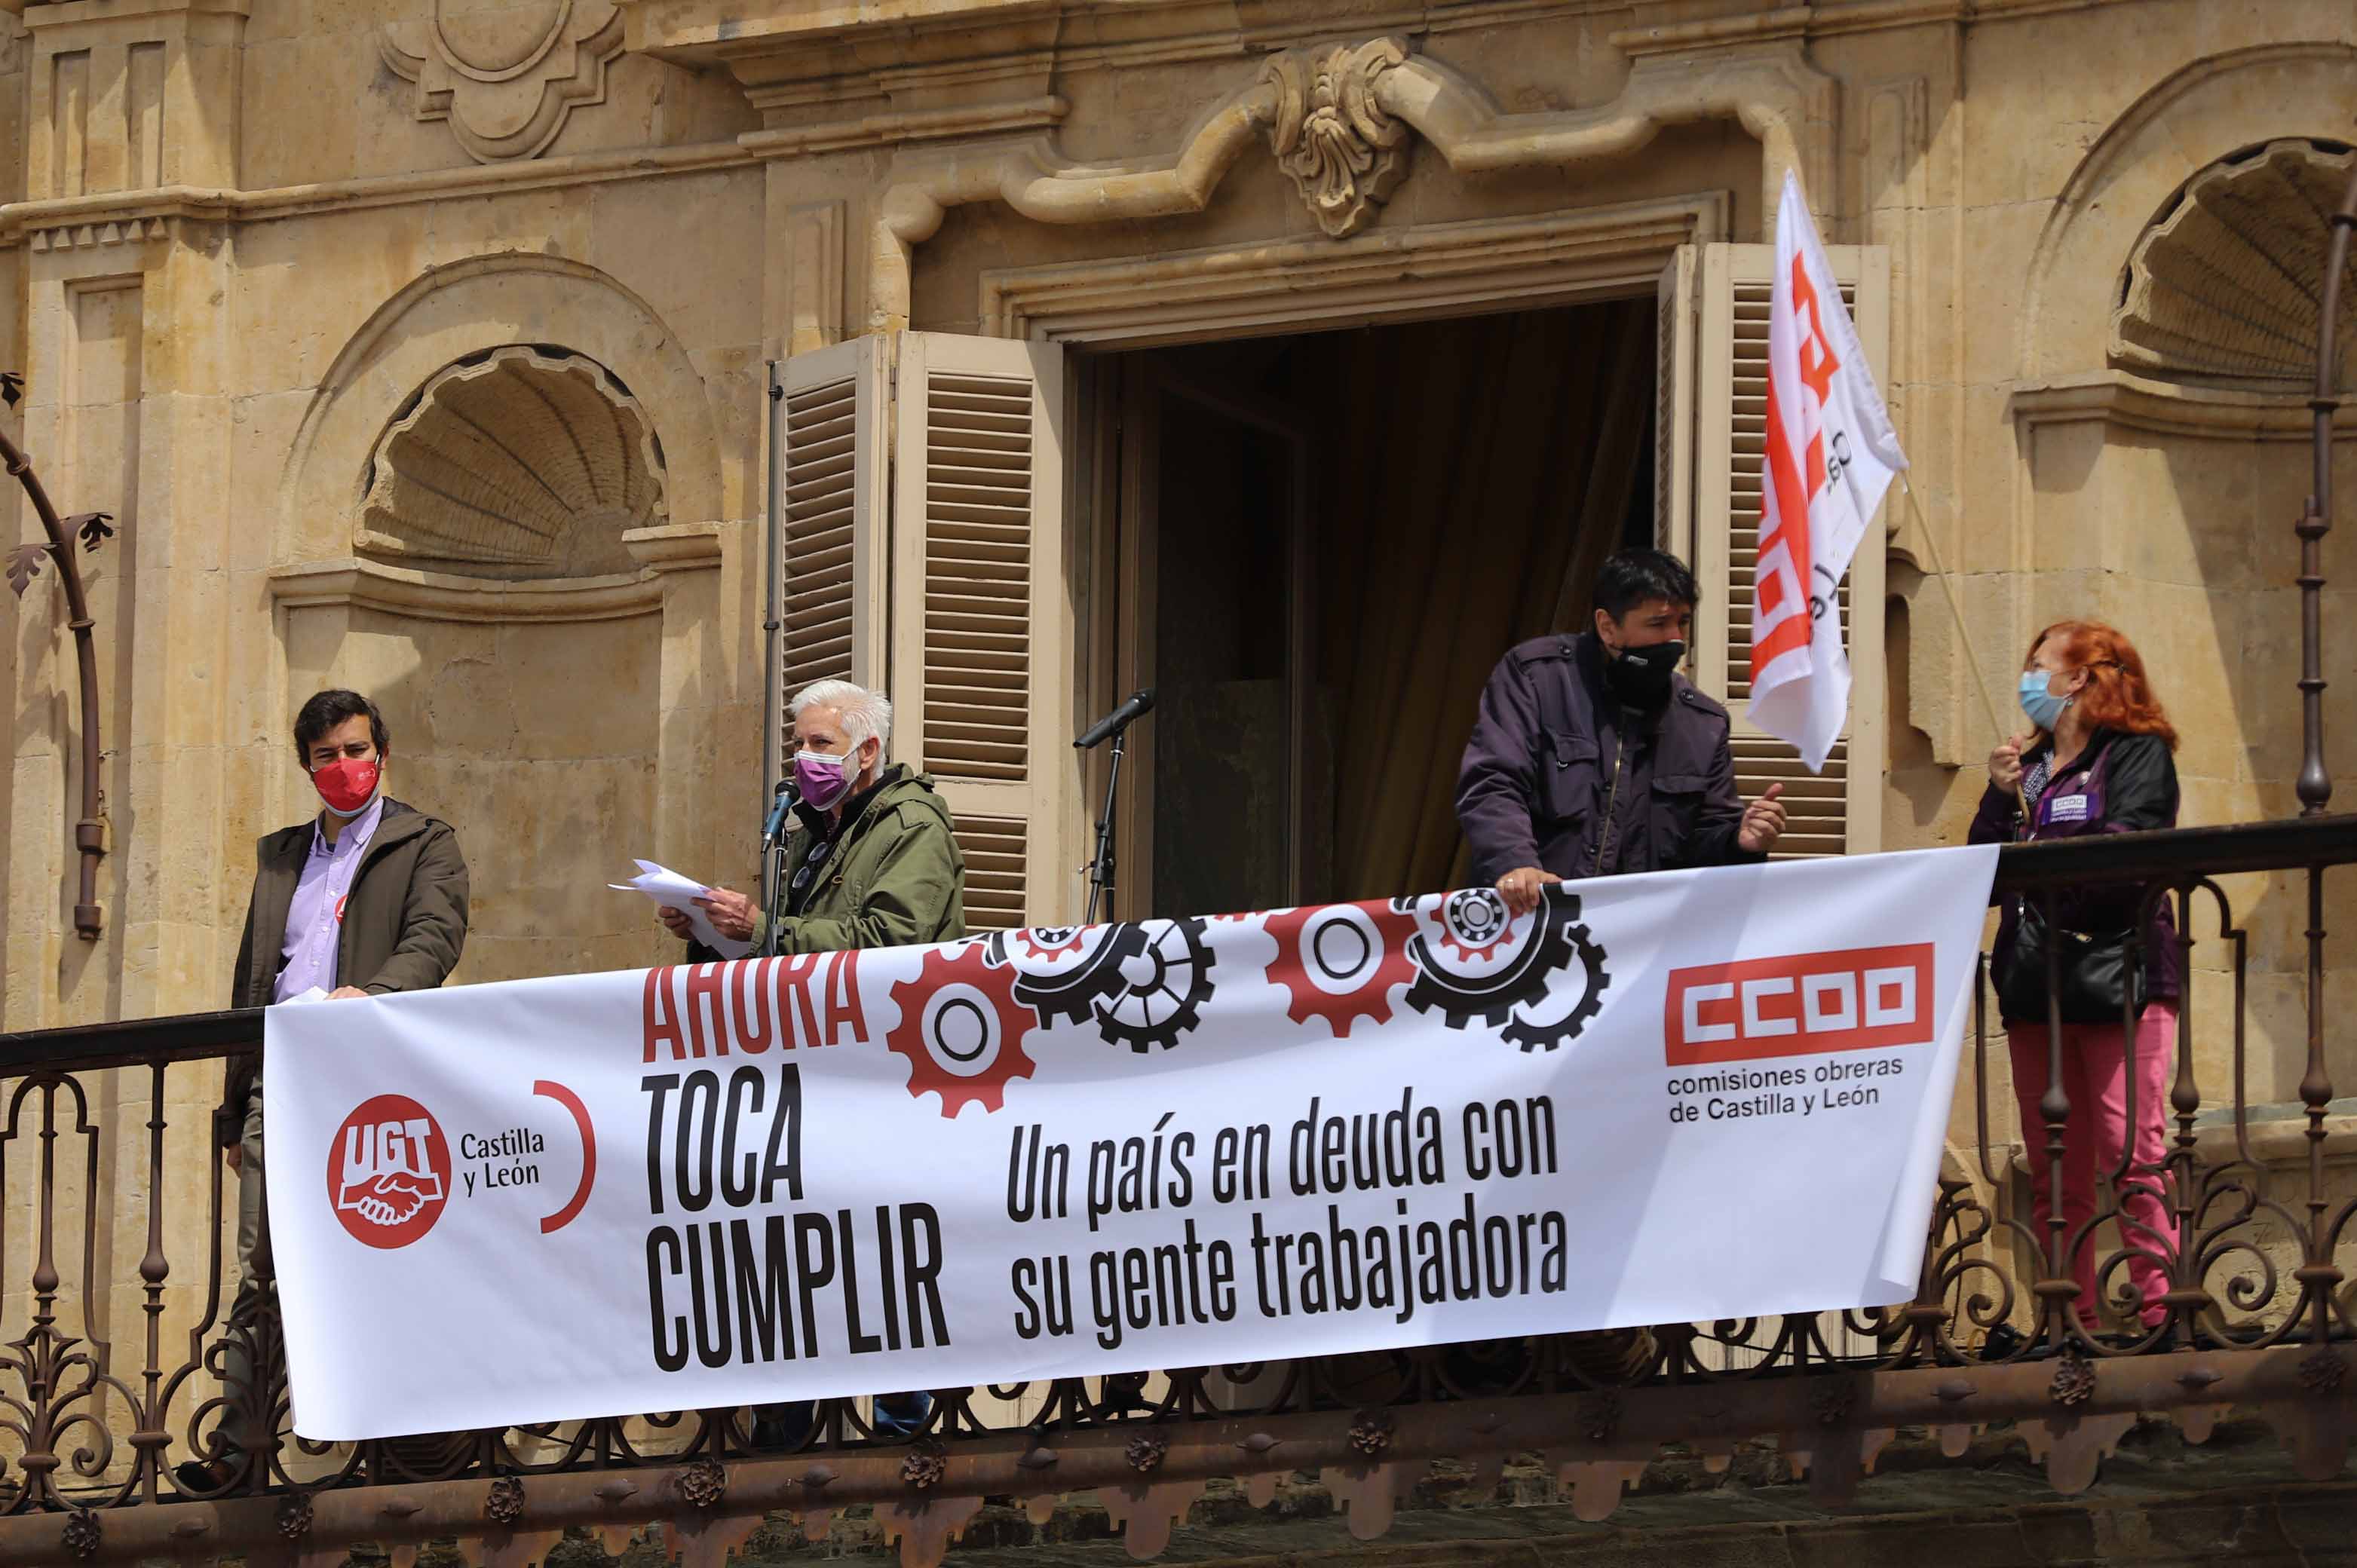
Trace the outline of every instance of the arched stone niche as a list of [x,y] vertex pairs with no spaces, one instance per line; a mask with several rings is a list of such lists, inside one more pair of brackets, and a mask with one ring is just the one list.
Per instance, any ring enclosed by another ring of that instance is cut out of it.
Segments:
[[[2357,159],[2348,144],[2299,136],[2244,149],[2213,162],[2188,181],[2151,221],[2130,252],[2113,323],[2110,361],[2118,368],[2175,381],[2297,393],[2312,384],[2330,234],[2319,216],[2339,207]],[[2344,367],[2357,355],[2357,288],[2345,288],[2340,298],[2339,335]]]
[[635,571],[624,534],[664,521],[664,464],[652,420],[619,377],[585,356],[550,345],[509,345],[468,356],[434,375],[387,429],[366,465],[355,544],[359,553],[376,559],[493,578],[582,577]]
[[[482,257],[423,275],[377,311],[338,357],[303,419],[286,470],[268,582],[282,660],[282,708],[325,684],[352,685],[377,699],[393,731],[390,792],[454,824],[470,865],[474,898],[462,982],[633,967],[671,952],[643,900],[603,890],[634,854],[704,866],[714,720],[721,699],[719,456],[707,389],[670,330],[642,301],[593,269],[554,257]],[[305,809],[282,779],[286,818]],[[700,874],[741,882],[742,872],[715,865]]]
[[504,345],[555,345],[598,366],[625,389],[659,433],[665,479],[665,511],[671,525],[699,525],[723,516],[720,439],[706,385],[673,329],[645,300],[599,270],[561,256],[510,253],[471,258],[428,270],[376,309],[339,352],[306,410],[285,471],[272,561],[277,570],[352,553],[356,487],[391,424],[437,375],[470,357]]
[[2029,267],[2018,325],[2018,376],[2029,382],[2083,374],[2112,364],[2115,316],[2124,301],[2125,271],[2133,252],[2158,220],[2172,216],[2197,178],[2236,155],[2290,142],[2330,144],[2348,135],[2345,106],[2357,97],[2357,47],[2336,41],[2287,41],[2205,58],[2157,82],[2094,141],[2056,198]]

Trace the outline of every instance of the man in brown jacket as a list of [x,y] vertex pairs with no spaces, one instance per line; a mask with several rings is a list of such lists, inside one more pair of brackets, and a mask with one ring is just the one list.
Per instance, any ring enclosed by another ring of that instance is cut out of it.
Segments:
[[349,690],[317,693],[302,708],[294,728],[297,757],[322,799],[317,817],[258,840],[257,872],[232,984],[232,1005],[242,1007],[288,1000],[315,986],[341,998],[439,987],[459,960],[467,930],[469,878],[455,832],[447,823],[384,795],[382,786],[389,761],[389,737],[383,720],[371,700]]
[[[341,999],[438,987],[459,961],[468,922],[468,875],[454,830],[446,822],[384,796],[390,736],[373,702],[354,692],[331,688],[306,702],[293,726],[296,757],[322,800],[317,818],[262,837],[246,925],[232,979],[232,1005],[244,1008],[318,996]],[[215,1132],[238,1178],[238,1318],[250,1321],[269,1273],[264,1247],[263,1098],[253,1061],[235,1063]],[[223,1433],[209,1459],[180,1466],[181,1483],[191,1490],[212,1491],[234,1479],[244,1454],[261,1446],[250,1430]],[[242,1336],[232,1335],[225,1369],[236,1405],[253,1370]]]

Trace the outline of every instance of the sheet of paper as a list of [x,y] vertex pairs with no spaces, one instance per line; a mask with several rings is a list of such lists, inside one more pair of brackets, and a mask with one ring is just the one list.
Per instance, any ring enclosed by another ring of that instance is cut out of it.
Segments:
[[328,1000],[328,993],[317,985],[314,985],[274,1004],[285,1005],[300,1004]]
[[627,883],[609,884],[610,888],[640,892],[660,906],[678,909],[687,915],[694,940],[728,959],[741,958],[750,950],[750,942],[722,937],[712,925],[707,912],[694,900],[711,895],[712,887],[645,859],[633,859],[640,873]]

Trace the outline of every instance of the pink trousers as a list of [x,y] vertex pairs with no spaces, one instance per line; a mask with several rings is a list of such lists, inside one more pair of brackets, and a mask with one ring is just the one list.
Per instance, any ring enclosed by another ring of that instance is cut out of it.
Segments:
[[[2122,1184],[2120,1232],[2131,1253],[2124,1270],[2141,1301],[2144,1326],[2156,1327],[2168,1315],[2162,1299],[2171,1285],[2163,1261],[2176,1257],[2173,1226],[2163,1200],[2166,1100],[2173,1072],[2178,1015],[2174,1002],[2157,1002],[2145,1008],[2136,1031],[2134,1128],[2129,1125],[2128,1089],[2130,1066],[2120,1025],[2065,1025],[2062,1031],[2061,1083],[2070,1105],[2063,1137],[2061,1203],[2066,1242],[2095,1212],[2097,1173],[2116,1176],[2124,1151],[2133,1138],[2131,1167]],[[2015,1086],[2032,1182],[2036,1233],[2040,1249],[2048,1247],[2055,1186],[2040,1101],[2050,1083],[2050,1029],[2043,1025],[2007,1028]],[[2096,1242],[2093,1234],[2081,1240],[2071,1261],[2080,1292],[2074,1305],[2082,1325],[2092,1331],[2097,1323]]]

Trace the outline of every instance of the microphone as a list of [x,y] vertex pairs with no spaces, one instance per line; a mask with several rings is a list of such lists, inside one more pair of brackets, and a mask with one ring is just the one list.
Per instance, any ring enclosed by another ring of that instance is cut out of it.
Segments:
[[793,787],[793,781],[791,776],[780,780],[776,787],[773,808],[763,832],[764,842],[774,842],[782,831],[788,812],[800,801]]
[[1089,749],[1127,728],[1130,724],[1151,710],[1155,701],[1155,688],[1149,687],[1138,692],[1085,732],[1074,743],[1075,749]]

